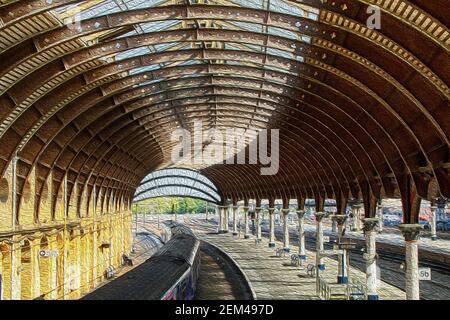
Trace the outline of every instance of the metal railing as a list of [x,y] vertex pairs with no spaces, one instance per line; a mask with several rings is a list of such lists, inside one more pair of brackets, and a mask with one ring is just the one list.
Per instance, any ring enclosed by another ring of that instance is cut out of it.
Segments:
[[367,290],[366,285],[356,280],[352,280],[349,284],[331,284],[329,283],[321,277],[319,277],[319,290],[318,294],[321,299],[326,300],[367,300]]

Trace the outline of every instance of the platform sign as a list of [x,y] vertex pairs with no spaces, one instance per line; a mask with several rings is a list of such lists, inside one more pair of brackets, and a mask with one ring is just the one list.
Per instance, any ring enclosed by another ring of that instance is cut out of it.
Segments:
[[429,268],[419,268],[419,280],[422,281],[431,281],[431,269]]
[[322,250],[324,251],[320,251],[319,254],[320,257],[326,257],[342,255],[343,253],[343,251],[341,250]]
[[57,257],[58,255],[58,251],[54,250],[40,250],[39,252],[39,256],[42,257]]
[[339,249],[345,250],[354,249],[356,248],[356,244],[354,243],[341,243],[338,245]]

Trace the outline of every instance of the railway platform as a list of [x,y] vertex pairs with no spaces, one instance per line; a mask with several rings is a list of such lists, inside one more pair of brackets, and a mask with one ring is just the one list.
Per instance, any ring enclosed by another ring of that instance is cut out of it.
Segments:
[[[320,299],[316,292],[316,279],[308,275],[306,267],[309,263],[314,264],[315,252],[307,250],[307,261],[304,268],[291,265],[289,256],[281,257],[276,255],[275,249],[267,247],[264,243],[256,244],[254,239],[245,239],[243,234],[235,236],[231,233],[219,234],[215,232],[217,228],[211,221],[207,222],[202,219],[190,218],[185,221],[194,231],[200,239],[212,244],[226,252],[244,272],[258,300],[272,299],[289,300],[315,300]],[[389,300],[405,300],[405,293],[401,290],[380,280],[379,285],[379,293],[380,299]],[[338,262],[330,258],[325,258],[326,272],[321,273],[323,278],[327,283],[336,283]],[[366,274],[354,268],[350,268],[349,278],[364,283]],[[283,242],[276,241],[276,248],[283,248]]]
[[85,296],[95,291],[113,281],[117,278],[140,266],[143,263],[154,255],[163,244],[159,237],[160,231],[155,224],[149,224],[145,226],[139,226],[137,230],[132,230],[135,234],[133,245],[133,250],[128,258],[132,261],[132,264],[126,264],[116,269],[112,270],[111,278],[105,280],[98,286],[84,293],[81,297]]
[[[421,258],[445,264],[450,264],[450,241],[447,237],[434,240],[426,236],[421,236],[418,246]],[[385,251],[391,252],[395,254],[404,254],[404,238],[400,231],[393,228],[385,228],[385,231],[378,233],[376,238],[377,246]],[[365,240],[363,231],[351,231],[346,228],[345,237],[364,246]],[[305,220],[304,228],[305,236],[315,237],[316,227],[314,221]],[[332,227],[330,223],[324,222],[324,235],[333,239],[337,237],[336,233],[332,231]],[[292,221],[289,225],[290,234],[295,235],[297,234],[297,221]],[[278,222],[275,227],[278,231],[282,232],[282,223]],[[267,220],[262,220],[262,227],[264,230],[268,222]],[[210,220],[217,224],[217,217],[211,217]]]

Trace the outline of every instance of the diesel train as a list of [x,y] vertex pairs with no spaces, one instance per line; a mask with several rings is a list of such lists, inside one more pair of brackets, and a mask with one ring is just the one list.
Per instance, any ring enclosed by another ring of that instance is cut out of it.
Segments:
[[200,264],[200,242],[188,227],[171,222],[166,225],[171,236],[169,241],[156,253],[149,259],[134,269],[99,288],[93,292],[85,296],[83,300],[190,300],[194,299]]

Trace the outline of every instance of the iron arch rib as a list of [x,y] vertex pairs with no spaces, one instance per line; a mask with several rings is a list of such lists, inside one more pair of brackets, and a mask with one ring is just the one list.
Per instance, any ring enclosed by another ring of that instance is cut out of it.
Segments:
[[187,197],[205,200],[214,203],[221,203],[223,199],[220,194],[220,190],[212,181],[202,174],[194,170],[178,168],[170,168],[157,171],[154,172],[144,178],[136,190],[133,202],[164,196],[175,197]]

